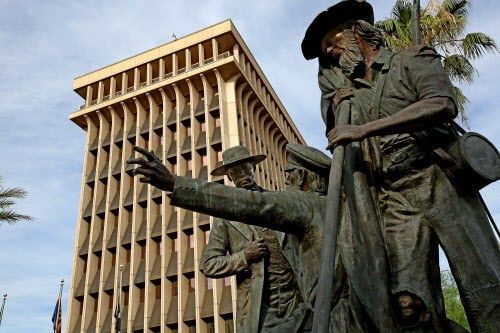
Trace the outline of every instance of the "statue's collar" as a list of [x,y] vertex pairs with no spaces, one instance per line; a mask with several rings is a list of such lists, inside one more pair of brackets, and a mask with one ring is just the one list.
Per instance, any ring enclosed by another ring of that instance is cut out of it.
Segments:
[[391,56],[394,54],[386,48],[385,47],[381,47],[378,54],[374,60],[371,67],[378,71],[380,71],[387,70],[389,66]]

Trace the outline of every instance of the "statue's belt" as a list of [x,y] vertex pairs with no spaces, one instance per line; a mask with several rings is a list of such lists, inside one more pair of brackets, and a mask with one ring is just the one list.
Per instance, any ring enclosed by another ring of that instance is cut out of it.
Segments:
[[387,181],[393,182],[399,179],[411,170],[419,170],[427,167],[433,164],[437,164],[440,160],[438,156],[432,152],[422,152],[414,154],[411,154],[405,151],[398,151],[384,157],[384,180]]
[[[400,146],[396,149],[390,149],[386,150],[382,152],[382,164],[384,172],[384,180],[387,181],[394,182],[412,170],[418,170],[423,169],[433,164],[439,163],[439,158],[435,153],[427,151],[414,142],[411,143],[407,141],[403,147]],[[389,151],[388,153],[384,152]]]

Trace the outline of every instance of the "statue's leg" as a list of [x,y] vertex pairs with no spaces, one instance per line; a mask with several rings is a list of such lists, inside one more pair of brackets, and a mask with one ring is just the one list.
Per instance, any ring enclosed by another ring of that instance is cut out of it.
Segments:
[[457,284],[472,332],[496,332],[500,327],[500,253],[497,241],[477,194],[472,192],[458,192],[449,181],[441,170],[435,172],[436,184],[433,194],[436,202],[442,204],[434,205],[434,209],[429,212],[432,226],[447,257],[452,272]]
[[444,310],[444,305],[440,283],[438,245],[435,235],[428,223],[426,215],[426,210],[431,198],[429,198],[432,180],[428,178],[428,169],[411,171],[398,179],[385,185],[383,189],[380,202],[383,216],[383,229],[390,266],[391,288],[396,315],[402,327],[430,327],[430,331],[445,332],[448,326]]

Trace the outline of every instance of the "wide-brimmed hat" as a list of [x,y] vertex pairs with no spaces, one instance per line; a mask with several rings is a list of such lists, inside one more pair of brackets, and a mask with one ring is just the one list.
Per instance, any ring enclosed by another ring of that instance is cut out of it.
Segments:
[[226,149],[222,154],[223,164],[211,171],[211,175],[218,176],[226,174],[228,168],[229,168],[242,163],[249,162],[254,165],[262,161],[266,158],[266,155],[251,155],[247,148],[245,146],[239,145]]
[[308,146],[295,143],[288,143],[285,148],[288,153],[287,160],[287,164],[284,171],[290,171],[294,169],[300,168],[304,168],[317,173],[326,178],[329,174],[331,162],[331,158],[321,151],[313,147]]
[[367,2],[363,0],[343,0],[317,15],[307,29],[301,45],[303,56],[308,60],[318,57],[321,53],[321,41],[327,32],[334,28],[350,21],[363,20],[371,24],[374,24],[374,15],[372,6]]

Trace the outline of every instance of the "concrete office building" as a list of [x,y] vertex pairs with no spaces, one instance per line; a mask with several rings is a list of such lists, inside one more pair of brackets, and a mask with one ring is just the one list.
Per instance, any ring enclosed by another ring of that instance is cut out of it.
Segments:
[[84,99],[84,104],[69,118],[86,132],[86,141],[68,313],[67,332],[114,332],[116,320],[113,314],[120,299],[122,332],[232,332],[236,290],[234,278],[216,280],[208,279],[199,271],[200,259],[210,231],[211,217],[170,206],[167,195],[131,176],[132,168],[124,162],[134,156],[133,146],[137,145],[156,152],[175,174],[225,183],[224,177],[213,177],[208,173],[221,162],[221,152],[228,147],[244,143],[253,154],[264,154],[269,157],[257,167],[258,183],[269,190],[284,190],[285,145],[289,142],[305,143],[303,139],[231,21],[228,20],[74,79],[73,90]]

